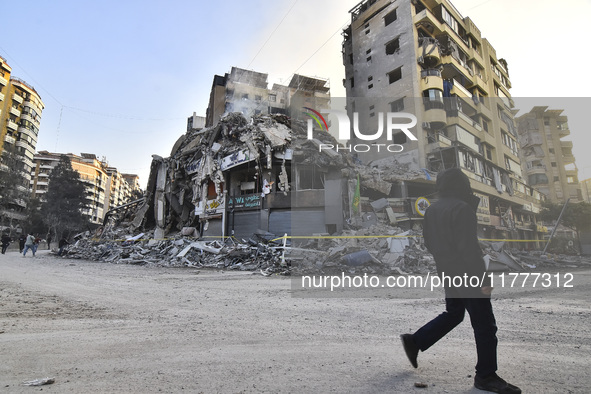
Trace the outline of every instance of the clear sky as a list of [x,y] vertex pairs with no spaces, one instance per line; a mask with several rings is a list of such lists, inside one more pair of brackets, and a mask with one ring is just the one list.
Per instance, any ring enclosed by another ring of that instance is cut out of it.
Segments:
[[[184,0],[109,0],[96,1],[64,0],[30,0],[25,2],[12,2],[4,7],[0,40],[0,54],[13,69],[13,75],[34,86],[45,102],[37,149],[63,153],[93,153],[124,173],[137,173],[144,188],[153,153],[167,158],[174,143],[186,130],[186,120],[193,112],[204,117],[214,74],[229,72],[232,66],[268,73],[270,82],[286,82],[293,73],[329,78],[333,97],[344,96],[341,50],[341,30],[350,20],[349,11],[359,0],[236,0],[214,1]],[[463,16],[469,16],[495,48],[498,56],[507,59],[514,97],[579,97],[575,100],[540,100],[536,105],[547,103],[555,108],[569,105],[564,114],[568,116],[576,159],[581,179],[591,178],[591,158],[586,149],[591,141],[583,115],[591,105],[589,76],[586,68],[591,57],[586,46],[591,5],[590,0],[568,0],[558,3],[552,0],[455,0],[454,4]]]

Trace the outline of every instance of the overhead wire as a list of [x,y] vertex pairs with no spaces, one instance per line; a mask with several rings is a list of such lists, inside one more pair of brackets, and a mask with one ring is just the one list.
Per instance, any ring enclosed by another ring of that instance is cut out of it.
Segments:
[[272,37],[274,34],[282,24],[287,17],[291,12],[294,7],[299,0],[295,0],[289,9],[275,28],[270,34],[267,39],[260,48],[248,65],[247,70],[252,64]]
[[339,29],[334,32],[320,47],[313,52],[311,56],[306,59],[294,72],[294,74],[296,73],[321,50],[335,35],[343,30],[343,29],[349,22],[347,21],[339,27]]

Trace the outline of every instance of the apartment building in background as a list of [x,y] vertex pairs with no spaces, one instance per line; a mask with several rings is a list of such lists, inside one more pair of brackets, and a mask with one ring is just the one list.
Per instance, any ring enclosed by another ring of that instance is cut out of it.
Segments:
[[[380,143],[402,145],[406,162],[433,172],[458,166],[470,177],[472,187],[481,200],[478,212],[479,236],[486,238],[503,238],[538,239],[535,217],[544,196],[528,185],[523,174],[519,154],[513,104],[509,90],[511,86],[507,61],[497,56],[495,49],[470,19],[464,16],[447,0],[363,0],[350,10],[351,24],[343,30],[342,54],[345,71],[346,105],[350,120],[357,113],[359,127],[365,135],[375,133],[386,113],[406,112],[417,116],[417,125],[410,130],[418,140],[411,139],[403,132],[394,133],[391,140],[381,139]],[[391,197],[415,197],[434,192],[433,182],[417,179],[401,181]],[[359,159],[367,163],[393,153],[383,149],[378,151],[358,152]],[[351,144],[366,142],[352,137]]]
[[206,117],[205,127],[215,126],[223,115],[233,112],[241,112],[247,119],[257,114],[272,114],[277,113],[286,114],[296,119],[303,118],[302,107],[323,108],[328,108],[330,100],[329,80],[316,77],[310,77],[294,74],[287,85],[274,84],[269,89],[268,74],[232,67],[231,71],[223,76],[215,75],[213,81]]
[[527,178],[528,184],[535,187],[547,196],[548,200],[557,203],[564,203],[568,198],[572,202],[584,201],[582,188],[578,178],[578,170],[575,164],[575,158],[572,151],[573,142],[561,139],[570,135],[567,116],[563,115],[563,109],[550,109],[546,106],[537,106],[517,118],[523,175]]
[[[44,104],[35,89],[26,82],[11,75],[12,69],[4,58],[0,57],[0,171],[11,171],[11,176],[18,176],[18,186],[24,194],[28,192],[31,170],[34,166],[33,162]],[[7,210],[2,213],[2,217],[14,225],[25,218],[24,211],[26,204],[24,200],[19,199]],[[9,161],[6,157],[7,153],[13,156]]]
[[[137,175],[127,174],[122,174],[114,167],[108,166],[105,160],[99,160],[96,155],[87,153],[76,155],[69,153],[66,155],[70,160],[73,169],[79,173],[81,180],[84,184],[86,193],[85,198],[86,209],[82,213],[94,224],[101,224],[106,213],[110,209],[131,201],[135,191],[139,191],[139,184]],[[34,156],[35,165],[32,171],[30,184],[33,198],[43,199],[51,179],[51,171],[60,162],[61,153],[53,153],[46,151],[42,151]]]
[[583,196],[583,201],[588,202],[586,203],[591,203],[591,177],[580,182]]

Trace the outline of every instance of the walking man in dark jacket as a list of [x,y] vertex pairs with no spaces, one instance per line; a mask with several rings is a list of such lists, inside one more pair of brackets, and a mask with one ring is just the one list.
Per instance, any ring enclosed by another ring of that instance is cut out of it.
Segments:
[[11,238],[8,233],[3,233],[1,239],[1,243],[2,249],[1,253],[4,255],[11,241]]
[[[473,327],[477,351],[477,360],[474,384],[476,388],[499,393],[522,393],[519,388],[506,382],[496,374],[497,366],[497,328],[490,297],[492,289],[486,275],[485,265],[477,237],[477,223],[476,210],[480,201],[472,192],[469,179],[458,167],[439,172],[436,183],[440,199],[427,209],[424,220],[423,233],[425,244],[434,257],[438,273],[445,288],[446,311],[429,322],[413,334],[401,334],[403,346],[411,364],[417,369],[418,351],[425,351],[461,323],[467,310]],[[465,278],[476,277],[480,280],[477,287],[465,280],[461,283],[444,279],[447,278]]]

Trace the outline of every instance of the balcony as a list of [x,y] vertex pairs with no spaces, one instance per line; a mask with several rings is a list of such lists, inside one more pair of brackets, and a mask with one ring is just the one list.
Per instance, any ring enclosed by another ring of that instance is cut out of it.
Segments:
[[21,147],[25,149],[26,150],[31,149],[28,142],[23,140],[19,140],[21,141],[16,141],[16,144],[14,144],[18,147]]
[[425,111],[423,114],[421,121],[430,123],[433,128],[437,129],[445,126],[447,122],[447,116],[445,110],[442,108],[430,106],[425,106]]
[[436,133],[436,134],[429,136],[428,141],[427,150],[426,148],[427,153],[435,151],[440,149],[445,148],[451,147],[453,143],[451,139],[440,133]]
[[437,89],[443,92],[443,79],[441,78],[441,74],[438,70],[434,70],[428,69],[430,70],[425,70],[421,71],[421,78],[420,82],[422,91],[430,89]]
[[472,79],[472,83],[471,87],[475,87],[476,86],[481,90],[488,94],[488,85],[479,74],[475,73]]
[[438,66],[441,62],[441,56],[439,46],[437,39],[429,37],[423,37],[419,39],[418,55],[419,53],[418,63],[422,65],[427,68],[434,68]]
[[24,99],[20,95],[16,94],[13,94],[12,99],[17,102],[17,103],[22,104]]
[[16,139],[11,136],[7,135],[6,135],[4,139],[4,140],[6,143],[14,145],[16,141]]
[[[481,125],[477,122],[461,111],[456,110],[452,111],[447,111],[448,120],[448,124],[458,123],[469,131],[471,127],[475,129],[479,132],[483,130]],[[450,119],[452,118],[458,118],[458,120]]]
[[27,128],[20,126],[19,125],[18,130],[22,135],[26,135],[27,137],[31,138],[33,144],[36,145],[37,143],[38,138],[36,134],[34,132]]
[[27,113],[23,113],[22,112],[21,117],[22,120],[26,120],[34,124],[36,123],[34,119],[30,116],[31,115]]
[[472,93],[459,82],[455,79],[453,80],[454,82],[453,87],[451,91],[452,94],[455,94],[461,97],[472,99]]
[[0,101],[3,101],[5,97],[6,96],[2,93],[0,93]]
[[432,13],[427,9],[425,9],[415,15],[413,19],[413,23],[417,26],[421,26],[427,31],[431,34],[436,35],[441,34],[442,30],[442,25]]
[[34,102],[29,100],[25,100],[23,104],[23,107],[28,107],[33,109],[39,114],[41,114],[43,109],[43,107],[41,107]]
[[575,163],[575,158],[573,154],[571,153],[567,154],[563,154],[562,157],[563,163],[564,165],[571,164]]
[[18,124],[13,121],[9,119],[7,122],[7,127],[12,130],[16,131],[18,128]]
[[546,174],[546,167],[543,165],[538,165],[534,166],[530,166],[532,167],[526,169],[526,173],[529,175],[536,174]]
[[11,107],[10,109],[10,113],[16,116],[16,117],[20,117],[21,113],[22,112],[18,109],[14,107]]
[[560,138],[570,135],[570,131],[567,123],[560,123],[562,124],[557,124],[557,130]]
[[0,85],[5,86],[7,86],[8,82],[8,80],[3,77],[0,76]]

